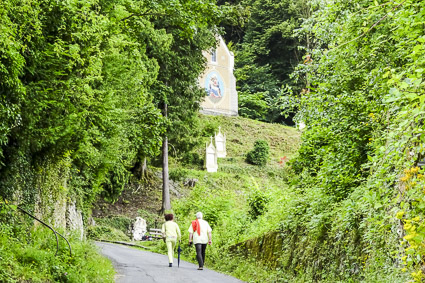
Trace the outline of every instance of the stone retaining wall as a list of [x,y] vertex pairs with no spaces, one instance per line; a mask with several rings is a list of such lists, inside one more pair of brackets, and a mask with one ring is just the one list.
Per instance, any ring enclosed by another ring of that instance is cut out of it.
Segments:
[[233,253],[237,253],[249,258],[253,258],[261,262],[265,265],[271,268],[276,268],[279,264],[279,259],[282,253],[283,239],[280,232],[270,232],[260,237],[256,238],[245,241],[246,242],[239,243],[231,247],[230,250]]

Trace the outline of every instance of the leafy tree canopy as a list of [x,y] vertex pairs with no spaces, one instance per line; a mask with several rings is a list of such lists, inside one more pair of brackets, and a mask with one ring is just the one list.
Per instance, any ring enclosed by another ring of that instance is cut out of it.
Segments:
[[[402,262],[405,271],[410,269],[413,279],[417,282],[424,280],[421,270],[424,253],[422,242],[424,238],[423,217],[424,217],[423,170],[416,167],[424,155],[423,115],[424,111],[425,41],[424,36],[425,2],[417,0],[391,1],[312,1],[315,12],[304,24],[300,32],[311,37],[310,45],[307,50],[312,58],[296,67],[295,77],[306,82],[306,89],[297,97],[299,110],[296,120],[305,122],[307,127],[303,135],[299,155],[291,165],[300,176],[300,186],[306,195],[313,195],[318,204],[307,205],[307,210],[314,210],[317,217],[331,217],[329,221],[324,220],[325,233],[336,231],[343,233],[344,227],[351,227],[359,233],[355,244],[338,252],[346,255],[363,252],[375,262],[381,262],[385,267],[390,262]],[[336,218],[335,209],[343,215],[341,224],[331,220]],[[407,249],[398,257],[400,244]],[[401,229],[401,234],[397,234],[397,229]],[[357,264],[354,259],[350,265]]]
[[[71,158],[71,170],[73,177],[69,184],[85,199],[92,199],[101,189],[114,199],[128,182],[132,167],[143,158],[157,156],[166,128],[177,142],[191,127],[185,121],[195,121],[194,115],[197,111],[202,92],[196,86],[196,80],[204,65],[202,51],[215,45],[216,24],[225,14],[211,1],[135,1],[129,0],[51,1],[1,0],[0,25],[1,34],[0,43],[0,172],[1,194],[7,196],[21,184],[27,184],[25,190],[31,191],[32,176],[24,174],[22,182],[16,182],[22,167],[37,168],[45,159]],[[168,122],[164,119],[158,106],[166,101],[171,107]]]
[[[300,1],[288,0],[246,0],[231,2],[236,7],[243,7],[239,9],[246,18],[244,22],[224,24],[226,33],[225,38],[231,43],[231,47],[235,52],[235,73],[240,100],[240,115],[256,119],[271,122],[284,122],[292,125],[291,118],[287,119],[281,114],[282,110],[281,101],[288,94],[283,87],[287,85],[291,86],[295,92],[301,91],[300,84],[295,83],[289,76],[301,60],[304,52],[298,47],[308,41],[304,34],[300,36],[294,32],[300,28],[303,19],[310,17],[310,10],[309,1],[305,0]],[[258,107],[262,104],[268,107]]]

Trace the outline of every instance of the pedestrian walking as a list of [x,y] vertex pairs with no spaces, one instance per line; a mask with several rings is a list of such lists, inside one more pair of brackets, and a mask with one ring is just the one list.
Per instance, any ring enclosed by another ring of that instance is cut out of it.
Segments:
[[165,214],[165,218],[166,222],[162,225],[162,231],[163,239],[167,246],[168,251],[169,267],[172,267],[174,256],[174,251],[177,241],[181,242],[181,233],[178,224],[173,221],[175,215],[171,214]]
[[202,270],[205,262],[205,253],[207,244],[212,245],[212,230],[210,226],[207,221],[203,220],[203,214],[199,211],[196,215],[196,220],[192,221],[192,223],[188,230],[189,234],[189,245],[192,245],[192,242],[195,245],[197,257],[198,265],[199,265],[198,270]]

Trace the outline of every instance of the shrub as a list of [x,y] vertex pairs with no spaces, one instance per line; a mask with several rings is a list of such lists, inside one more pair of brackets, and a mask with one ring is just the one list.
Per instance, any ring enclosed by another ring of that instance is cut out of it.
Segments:
[[184,153],[182,160],[183,164],[188,165],[192,165],[200,167],[202,167],[204,163],[204,158],[201,156],[196,152],[189,152],[185,154]]
[[270,197],[266,195],[266,193],[260,190],[254,190],[248,198],[248,202],[250,210],[249,211],[250,216],[255,220],[256,219],[260,216],[264,214],[264,211],[265,213],[267,209],[267,205],[270,201]]
[[266,121],[266,116],[270,109],[265,100],[265,98],[268,94],[268,92],[258,92],[254,93],[244,92],[240,92],[238,97],[239,99],[239,114],[243,117],[245,117],[262,121]]
[[269,157],[269,146],[266,140],[258,140],[256,141],[255,141],[253,150],[249,151],[247,155],[246,161],[251,164],[256,165],[262,166],[266,165],[267,162]]
[[174,168],[176,169],[171,169],[169,172],[169,179],[175,182],[182,181],[187,175],[187,173],[185,169],[181,168]]
[[112,227],[108,226],[92,226],[87,229],[87,236],[89,239],[98,240],[121,241],[128,241],[129,237],[122,231]]
[[133,221],[133,220],[126,216],[117,215],[113,215],[115,216],[111,216],[102,218],[95,218],[96,223],[100,226],[104,226],[111,227],[118,230],[122,231],[123,233],[127,233],[127,232]]
[[201,136],[204,137],[209,137],[214,136],[217,131],[219,126],[219,122],[215,119],[210,119],[212,120],[207,120],[205,121],[201,130]]

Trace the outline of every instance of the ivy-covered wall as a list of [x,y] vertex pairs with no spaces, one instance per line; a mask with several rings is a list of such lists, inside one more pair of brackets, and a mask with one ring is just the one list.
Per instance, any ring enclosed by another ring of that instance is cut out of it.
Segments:
[[266,266],[270,268],[275,268],[281,265],[281,259],[283,247],[283,238],[280,232],[270,232],[260,237],[252,239],[246,241],[230,247],[229,250],[233,253],[237,254],[241,254],[247,258],[253,258]]
[[57,228],[66,229],[66,218],[67,206],[71,204],[75,200],[75,196],[72,195],[72,188],[70,188],[68,184],[70,177],[70,170],[71,160],[69,156],[58,161],[52,160],[45,160],[36,168],[34,168],[36,177],[35,187],[36,191],[35,206],[34,211],[36,216],[52,224]]

